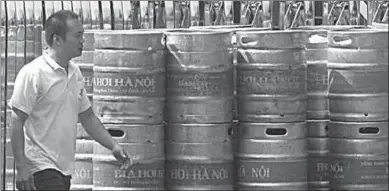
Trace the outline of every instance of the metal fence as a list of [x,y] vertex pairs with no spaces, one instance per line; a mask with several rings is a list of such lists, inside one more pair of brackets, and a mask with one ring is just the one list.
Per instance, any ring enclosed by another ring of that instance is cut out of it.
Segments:
[[373,20],[377,22],[387,22],[388,13],[387,2],[383,1],[273,1],[243,1],[8,1],[2,2],[2,14],[1,25],[5,26],[6,22],[5,15],[8,15],[8,20],[9,25],[31,24],[44,24],[45,19],[54,12],[62,9],[71,10],[79,14],[83,22],[86,29],[110,29],[117,30],[163,28],[183,28],[191,26],[225,25],[240,24],[248,24],[260,27],[271,25],[270,19],[279,14],[271,12],[282,7],[284,20],[286,24],[286,28],[304,25],[319,25],[323,24],[334,25],[350,25],[365,24],[369,20]]

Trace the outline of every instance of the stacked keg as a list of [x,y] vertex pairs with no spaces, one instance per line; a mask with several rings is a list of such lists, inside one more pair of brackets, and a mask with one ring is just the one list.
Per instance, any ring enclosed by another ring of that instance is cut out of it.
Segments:
[[16,40],[16,44],[15,63],[15,80],[16,78],[16,77],[21,68],[25,65],[26,59],[25,61],[26,38],[25,39],[26,32],[25,28],[26,29],[24,25],[18,25],[17,29]]
[[[39,24],[38,25],[34,25],[34,43],[35,41],[34,48],[34,54],[35,58],[39,57],[41,54],[42,56],[43,44],[44,35],[42,35],[43,33],[43,25]],[[42,38],[43,37],[43,40]]]
[[[1,143],[2,149],[6,149],[6,155],[4,156],[1,155],[1,166],[2,168],[5,162],[6,167],[5,174],[3,174],[3,168],[1,171],[1,188],[3,188],[3,180],[5,180],[5,186],[4,184],[6,190],[14,190],[15,188],[14,184],[16,176],[15,177],[16,173],[14,169],[14,159],[11,146],[10,139],[10,130],[9,126],[11,110],[7,110],[6,114],[7,116],[4,115],[4,99],[9,100],[12,94],[13,86],[14,76],[11,79],[8,75],[8,87],[11,87],[12,89],[7,92],[6,98],[4,98],[4,94],[3,90],[6,88],[5,83],[5,72],[2,67],[6,64],[5,55],[7,53],[5,47],[6,46],[5,41],[6,36],[5,35],[5,28],[1,27],[0,30],[0,40],[1,46],[0,44],[1,50],[0,48],[1,59],[0,63],[2,68],[0,69],[1,73],[1,80],[0,80],[2,87],[1,96],[0,94],[1,100],[1,106],[2,104],[1,111],[2,115],[1,116]],[[14,41],[8,42],[8,46],[14,45]],[[5,122],[4,118],[7,117],[6,124],[3,123]],[[5,137],[6,141],[5,146],[3,143]],[[12,71],[13,68],[7,69]],[[15,50],[15,48],[12,49]],[[14,54],[11,55],[14,56]],[[12,84],[12,86],[9,85]]]
[[115,141],[119,142],[134,160],[134,165],[127,168],[121,168],[120,164],[113,156],[109,150],[97,143],[94,144],[93,153],[93,190],[131,189],[138,190],[163,190],[165,177],[165,159],[163,113],[165,102],[165,56],[163,37],[163,32],[154,30],[124,31],[95,31],[95,51],[93,71],[94,75],[93,100],[93,108]]
[[[7,86],[5,84],[5,73],[3,65],[5,65],[6,59],[6,39],[5,34],[6,28],[2,26],[0,28],[0,60],[1,66],[0,73],[1,81],[0,79],[1,85],[1,93],[0,97],[1,103],[0,102],[1,108],[1,116],[3,116],[5,117],[3,107],[4,109],[4,99],[6,99],[4,94],[3,90],[5,90]],[[3,117],[1,118],[1,122],[3,122]]]
[[[3,63],[7,62],[7,71],[2,71],[7,73],[7,82],[6,86],[5,86],[4,82],[2,85],[6,87],[2,88],[7,88],[7,94],[5,99],[8,100],[10,99],[13,93],[15,78],[16,80],[17,70],[16,66],[17,54],[17,34],[18,28],[15,26],[11,26],[7,28],[8,32],[8,37],[4,37],[4,38],[8,38],[7,48],[7,52],[3,51],[2,52],[1,56],[2,62]],[[7,119],[9,119],[10,118],[11,110],[7,106],[7,113],[6,111]],[[5,41],[2,42],[4,42],[4,46],[2,47],[5,47]],[[3,100],[1,104],[2,106],[3,104]],[[4,74],[1,75],[5,75],[5,73]],[[7,60],[4,59],[6,58]]]
[[[0,140],[0,147],[4,148],[3,147],[3,144],[4,138],[6,131],[5,129],[6,127],[4,123],[3,114],[3,107],[0,107],[1,108],[0,123]],[[5,47],[3,47],[5,44],[5,27],[0,26],[0,55],[4,54]],[[0,72],[0,92],[3,92],[3,90],[5,86],[3,86],[5,75],[4,77],[4,73],[2,67],[1,67]],[[0,157],[0,165],[3,166],[5,162],[5,161],[4,157]],[[0,59],[0,66],[2,66],[3,66],[4,59]],[[0,94],[0,100],[2,103],[4,99],[2,98],[5,96]],[[3,171],[1,171],[0,174],[0,179],[3,180]],[[2,189],[3,187],[3,183],[1,180],[0,185]],[[0,104],[3,105],[1,102]]]
[[260,28],[253,28],[252,25],[216,25],[212,26],[192,26],[189,28],[197,29],[201,29],[220,30],[229,31],[233,32],[232,42],[233,44],[233,64],[234,68],[233,75],[233,93],[234,97],[233,104],[233,113],[234,125],[237,121],[237,102],[236,95],[237,97],[236,88],[236,70],[237,58],[236,60],[237,54],[237,48],[236,44],[235,35],[236,31],[243,30],[260,30]]
[[307,92],[306,84],[307,72],[305,52],[306,32],[302,31],[236,31],[238,49],[237,62],[237,86],[238,116],[239,124],[233,129],[236,177],[236,190],[307,190],[307,159],[306,128]]
[[[72,174],[71,185],[71,190],[92,190],[93,186],[93,162],[92,164],[94,142],[88,134],[84,129],[81,123],[77,123],[77,135],[76,146],[75,163],[74,170]],[[83,51],[81,56],[73,59],[73,63],[77,65],[81,71],[83,76],[84,86],[88,97],[92,104],[93,92],[93,74],[94,52],[94,35],[93,31],[85,31],[83,35],[84,41]]]
[[[42,52],[48,48],[47,46],[47,43],[45,37],[45,31],[42,31],[41,36],[41,48],[40,53],[44,53]],[[37,50],[36,51],[37,53]]]
[[328,175],[328,160],[327,156],[328,152],[328,132],[327,134],[329,115],[328,92],[328,76],[327,65],[328,61],[327,54],[328,47],[327,36],[327,30],[320,27],[304,27],[307,32],[308,41],[306,45],[307,73],[307,80],[308,102],[307,109],[308,145],[308,182],[309,190],[330,190]]
[[331,188],[333,190],[388,190],[388,61],[388,31],[383,30],[359,29],[352,29],[348,30],[336,30],[328,32],[328,40],[329,44],[328,55],[329,85],[329,101],[330,119],[328,132],[330,137],[329,148],[329,156],[331,163],[329,167]]
[[72,61],[78,66],[81,71],[83,78],[84,83],[87,94],[88,97],[91,102],[93,101],[93,73],[94,53],[94,31],[88,30],[86,30],[83,35],[84,42],[83,47],[82,55],[79,57],[73,59]]
[[306,46],[307,72],[307,80],[308,102],[307,110],[308,142],[308,182],[309,190],[330,190],[330,185],[328,171],[329,167],[328,154],[329,150],[328,146],[329,142],[328,133],[329,111],[328,94],[328,71],[327,67],[328,61],[328,43],[327,36],[328,30],[335,30],[356,28],[356,26],[303,26],[298,29],[306,30],[308,39]]
[[40,57],[38,56],[42,55],[42,50],[43,50],[45,45],[47,45],[43,42],[45,41],[45,37],[43,33],[44,28],[43,27],[43,20],[42,15],[43,14],[42,7],[43,9],[42,1],[33,1],[34,11],[34,43],[35,41],[34,48],[34,54],[35,58]]
[[[1,184],[5,178],[5,189],[8,190],[14,190],[16,189],[15,184],[16,180],[16,176],[15,163],[12,149],[11,144],[10,138],[11,138],[10,130],[11,129],[7,128],[7,132],[2,132],[2,135],[6,136],[6,140],[7,140],[4,146],[5,151],[6,149],[6,154],[4,158],[2,155],[2,161],[5,162],[6,166],[5,176],[4,174],[3,176],[3,168],[1,173],[4,178],[0,180],[2,181]],[[2,139],[1,141],[3,141],[3,136]],[[3,164],[4,163],[0,164],[3,165]]]
[[190,29],[188,30],[178,30],[166,31],[167,63],[167,101],[165,119],[167,124],[165,129],[166,161],[166,190],[233,190],[233,161],[232,144],[229,133],[231,129],[233,116],[233,74],[232,51],[232,32],[200,29]]
[[34,43],[35,41],[34,48],[34,53],[35,57],[40,57],[38,56],[42,55],[42,40],[43,22],[41,17],[42,13],[42,2],[40,1],[34,1],[34,23]]
[[35,38],[35,28],[33,24],[28,24],[27,23],[25,33],[26,31],[25,40],[25,64],[27,64],[34,60],[36,58],[35,53],[35,43],[36,45]]
[[77,125],[77,135],[76,146],[75,163],[71,181],[71,186],[70,190],[92,190],[93,186],[93,162],[92,164],[94,142],[89,135],[84,129],[80,122]]
[[[6,189],[12,190],[16,189],[15,188],[14,184],[16,180],[16,172],[14,169],[14,159],[11,146],[10,139],[10,130],[9,128],[11,112],[10,108],[4,105],[4,99],[9,100],[13,94],[14,84],[17,73],[16,67],[17,53],[17,39],[18,26],[9,26],[7,29],[3,28],[3,34],[5,35],[5,30],[8,30],[8,36],[1,36],[2,49],[1,54],[1,64],[7,64],[7,71],[3,70],[1,75],[3,80],[5,80],[5,72],[7,72],[7,83],[4,82],[1,84],[3,89],[7,88],[7,94],[5,97],[3,90],[1,97],[1,110],[2,116],[7,118],[7,124],[2,124],[2,127],[4,127],[2,135],[6,136],[6,144],[4,145],[6,150],[6,155],[3,162],[7,163],[6,164],[6,174],[2,176],[5,178],[5,184]],[[5,38],[8,38],[7,44],[5,44]],[[0,123],[4,123],[4,118],[2,118]],[[4,107],[7,107],[5,115],[4,112]],[[1,141],[3,141],[4,137],[1,137]],[[7,51],[4,50],[7,45]]]

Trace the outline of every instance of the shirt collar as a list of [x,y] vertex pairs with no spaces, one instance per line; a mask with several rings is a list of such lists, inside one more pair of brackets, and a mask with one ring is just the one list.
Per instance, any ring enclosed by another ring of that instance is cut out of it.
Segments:
[[[43,54],[43,57],[48,65],[54,70],[61,69],[65,71],[65,69],[61,66],[52,58],[48,55],[47,51],[46,50]],[[74,70],[73,65],[71,61],[69,61],[68,69],[69,73],[69,74],[73,73]]]
[[53,68],[53,70],[56,70],[60,68],[65,69],[59,65],[54,59],[49,56],[47,51],[46,50],[43,54],[43,57],[49,66]]

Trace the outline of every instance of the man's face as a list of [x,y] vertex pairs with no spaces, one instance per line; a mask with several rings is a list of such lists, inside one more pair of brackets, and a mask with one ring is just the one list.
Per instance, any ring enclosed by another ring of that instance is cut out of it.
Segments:
[[67,39],[62,42],[62,47],[61,47],[64,54],[71,59],[75,57],[81,56],[83,48],[84,38],[83,40],[83,35],[84,31],[83,26],[79,20],[77,19],[72,19],[67,21],[67,24],[68,30],[66,34],[66,38]]

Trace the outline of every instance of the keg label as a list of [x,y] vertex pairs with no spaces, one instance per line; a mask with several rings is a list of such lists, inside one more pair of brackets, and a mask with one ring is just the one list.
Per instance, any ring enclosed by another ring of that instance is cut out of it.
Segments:
[[373,93],[388,92],[388,70],[376,71],[357,71],[335,70],[329,70],[329,92],[332,93]]
[[164,166],[164,161],[156,161],[153,163],[135,164],[127,169],[120,169],[120,164],[115,162],[102,162],[94,163],[93,169],[94,177],[93,181],[95,186],[102,187],[142,188],[164,188],[164,179],[165,175]]
[[74,170],[72,174],[72,179],[71,177],[72,184],[76,184],[91,185],[93,184],[92,179],[93,181],[93,167],[92,158],[88,159],[90,160],[80,161],[76,161]]
[[218,185],[222,184],[226,185],[233,184],[233,165],[232,160],[224,163],[207,163],[209,164],[201,163],[190,163],[182,161],[166,161],[166,166],[167,172],[166,176],[167,184],[171,185],[194,186],[199,185],[197,186],[208,185]]
[[91,70],[87,70],[83,69],[85,70],[81,70],[83,77],[83,81],[85,85],[85,90],[86,88],[87,93],[91,93],[92,95],[93,91],[93,71]]
[[333,160],[330,165],[329,172],[330,170],[330,181],[336,184],[387,184],[388,180],[388,160],[359,160],[351,159],[349,160]]
[[237,182],[253,182],[257,183],[282,182],[307,182],[307,161],[252,161],[236,160],[235,162]]
[[326,63],[322,64],[308,64],[307,69],[307,88],[308,92],[317,91],[327,91],[328,89],[328,73]]
[[94,75],[94,86],[93,88],[94,94],[99,95],[124,96],[164,96],[165,82],[165,73],[163,72],[147,74],[140,74],[135,72],[117,73],[99,73],[95,72]]
[[85,87],[88,93],[92,93],[94,92],[89,92],[88,90],[93,88],[93,76],[89,75],[84,75],[83,77],[83,81],[85,85]]
[[328,176],[329,170],[329,164],[325,157],[326,156],[311,156],[310,154],[308,162],[308,181],[329,181],[329,174]]
[[280,70],[276,71],[266,70],[237,70],[238,83],[237,86],[238,94],[287,94],[285,93],[301,94],[306,92],[306,71],[300,67],[299,69],[289,70]]
[[233,92],[233,71],[231,68],[230,70],[217,73],[209,73],[187,72],[172,72],[168,73],[167,78],[167,91],[170,96],[232,96]]

